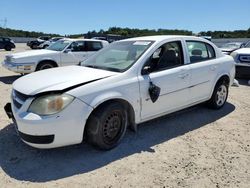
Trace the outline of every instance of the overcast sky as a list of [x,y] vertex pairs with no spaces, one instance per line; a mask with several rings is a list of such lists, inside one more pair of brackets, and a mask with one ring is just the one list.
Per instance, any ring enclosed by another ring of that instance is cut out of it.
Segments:
[[206,1],[196,0],[111,0],[93,0],[89,1],[77,0],[0,0],[0,25],[3,26],[3,19],[7,17],[7,27],[17,29],[32,31],[40,31],[49,33],[68,34],[73,34],[84,33],[91,30],[107,29],[113,26],[122,27],[139,28],[156,29],[160,28],[169,29],[184,29],[196,32],[211,30],[231,30],[246,29],[250,28],[250,0],[239,0],[235,1],[223,0],[210,0]]

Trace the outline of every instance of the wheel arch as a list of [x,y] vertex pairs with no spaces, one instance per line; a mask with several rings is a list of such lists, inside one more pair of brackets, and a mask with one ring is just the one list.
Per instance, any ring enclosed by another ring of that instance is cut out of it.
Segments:
[[43,59],[41,60],[37,63],[36,68],[36,70],[38,66],[43,63],[48,62],[52,63],[55,67],[58,67],[58,65],[56,61],[52,59]]
[[[99,100],[99,102],[94,104],[93,102],[92,104],[93,110],[90,112],[86,121],[86,127],[83,129],[86,130],[87,126],[88,126],[88,122],[92,114],[97,110],[105,105],[109,104],[110,103],[117,102],[121,104],[126,110],[128,114],[128,116],[129,128],[134,131],[137,131],[137,126],[135,122],[135,118],[136,116],[135,111],[133,106],[128,100],[121,97],[116,96],[116,97],[101,99],[103,100]],[[86,131],[84,131],[84,137],[86,132]]]
[[215,81],[210,94],[210,99],[212,95],[215,87],[218,82],[224,80],[226,80],[226,82],[228,85],[229,87],[230,83],[230,78],[229,74],[225,73],[224,74],[220,74],[219,77],[218,75]]

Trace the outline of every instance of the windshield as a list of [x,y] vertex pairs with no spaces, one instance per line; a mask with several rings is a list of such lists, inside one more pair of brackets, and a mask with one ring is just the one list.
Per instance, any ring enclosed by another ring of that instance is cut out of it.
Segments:
[[242,43],[229,43],[225,44],[221,47],[223,48],[227,48],[231,49],[236,48],[240,48],[241,44]]
[[250,48],[250,40],[244,47],[246,48]]
[[113,71],[118,72],[123,72],[132,66],[136,61],[150,46],[153,42],[151,41],[123,41],[119,42],[115,42],[104,48],[98,52],[82,63],[83,66]]
[[64,50],[71,42],[72,41],[64,40],[60,40],[52,44],[48,47],[46,48],[47,50],[60,51]]

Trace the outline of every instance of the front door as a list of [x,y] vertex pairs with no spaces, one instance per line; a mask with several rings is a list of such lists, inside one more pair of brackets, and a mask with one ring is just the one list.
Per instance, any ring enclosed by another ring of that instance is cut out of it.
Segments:
[[[175,42],[170,42],[163,45],[154,52],[150,59],[149,67],[151,73],[146,75],[140,75],[139,80],[141,96],[141,116],[142,120],[146,120],[156,116],[170,112],[189,104],[189,98],[190,100],[189,91],[191,73],[188,65],[184,65],[184,61],[183,50],[182,46],[181,41],[173,41]],[[151,100],[149,92],[150,82],[154,85],[160,88],[159,98],[154,102]]]
[[72,44],[65,50],[61,53],[61,65],[63,66],[72,65],[76,65],[80,64],[80,62],[85,60],[88,56],[88,52],[85,49],[85,41],[74,41],[76,42],[72,42]]

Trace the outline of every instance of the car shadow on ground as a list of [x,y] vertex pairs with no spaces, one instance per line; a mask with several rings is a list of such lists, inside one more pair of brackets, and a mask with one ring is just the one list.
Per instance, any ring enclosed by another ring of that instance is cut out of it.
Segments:
[[235,110],[235,106],[227,102],[221,110],[214,110],[208,109],[202,105],[194,107],[175,113],[141,124],[138,128],[138,132],[127,131],[127,133],[119,146],[110,151],[101,151],[94,148],[85,143],[79,145],[47,150],[41,150],[32,148],[23,143],[18,137],[13,124],[9,125],[0,131],[0,166],[6,174],[15,179],[23,181],[40,182],[45,182],[59,179],[79,174],[83,174],[98,169],[115,161],[137,153],[146,152],[154,152],[156,151],[152,148],[157,145],[209,124],[231,113]]
[[250,86],[248,83],[250,80],[250,79],[237,79],[240,85]]
[[2,82],[6,84],[11,84],[17,79],[21,77],[21,75],[15,75],[11,76],[8,76],[0,77],[0,82]]

